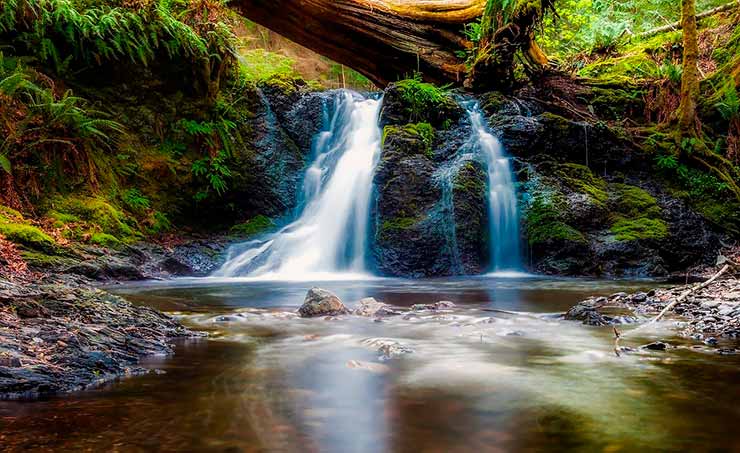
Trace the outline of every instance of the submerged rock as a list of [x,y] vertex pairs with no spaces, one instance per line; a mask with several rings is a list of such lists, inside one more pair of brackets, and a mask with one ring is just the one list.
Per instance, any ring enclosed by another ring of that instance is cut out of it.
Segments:
[[431,304],[418,304],[412,305],[411,310],[414,311],[425,311],[429,310],[434,311],[438,310],[454,308],[455,304],[449,301],[441,301]]
[[307,294],[303,305],[299,308],[298,312],[302,318],[306,318],[324,316],[333,316],[337,315],[348,314],[349,311],[338,297],[331,292],[320,288],[314,287],[309,290]]

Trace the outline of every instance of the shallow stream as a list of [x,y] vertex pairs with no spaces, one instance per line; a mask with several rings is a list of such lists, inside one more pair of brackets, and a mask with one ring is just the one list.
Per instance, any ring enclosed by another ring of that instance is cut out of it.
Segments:
[[291,314],[301,303],[310,284],[301,282],[192,280],[113,287],[114,291],[136,302],[178,314],[188,326],[210,332],[211,339],[179,343],[173,356],[147,359],[144,366],[164,371],[126,379],[93,390],[36,402],[0,402],[0,450],[111,451],[206,451],[223,452],[302,451],[354,452],[559,451],[736,451],[740,446],[736,422],[740,417],[740,357],[719,355],[673,336],[670,321],[642,331],[622,344],[634,347],[662,338],[679,347],[668,352],[642,351],[616,358],[611,329],[588,327],[553,316],[588,296],[649,288],[654,283],[482,277],[423,281],[379,280],[321,282],[318,286],[334,291],[350,306],[367,296],[401,307],[447,300],[457,304],[450,310],[420,311],[379,321],[358,317],[303,320]]

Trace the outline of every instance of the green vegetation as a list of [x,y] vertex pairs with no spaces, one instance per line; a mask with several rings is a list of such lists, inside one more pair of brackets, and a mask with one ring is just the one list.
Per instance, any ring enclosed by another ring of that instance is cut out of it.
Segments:
[[24,246],[31,249],[43,251],[52,251],[56,248],[56,243],[54,239],[39,228],[30,224],[19,212],[1,205],[0,206],[0,234],[10,241]]
[[440,110],[444,104],[450,101],[448,96],[444,90],[430,83],[422,82],[420,74],[417,74],[412,78],[396,82],[406,113],[412,123],[429,122],[430,117]]
[[419,221],[419,219],[410,217],[398,217],[396,218],[388,219],[383,222],[380,229],[384,232],[387,232],[395,230],[404,230],[409,229],[415,226]]
[[422,153],[428,158],[433,159],[434,155],[433,150],[433,145],[435,137],[435,129],[428,123],[419,123],[417,124],[409,124],[402,126],[397,126],[389,125],[384,128],[381,146],[384,146],[388,137],[399,137],[402,139],[418,140],[421,146],[404,146],[403,150],[410,154]]
[[661,210],[653,196],[641,188],[624,184],[613,184],[609,186],[610,196],[609,202],[612,222],[611,231],[619,241],[628,241],[642,239],[662,239],[668,236],[668,226],[661,218]]
[[262,215],[257,215],[246,222],[236,225],[231,228],[231,233],[242,237],[249,238],[267,232],[276,226],[273,220],[266,216]]
[[600,206],[604,205],[608,198],[606,190],[607,183],[601,178],[594,176],[590,169],[583,165],[572,163],[567,163],[559,166],[556,171],[556,174],[563,183],[572,190],[587,194],[594,203]]
[[547,243],[553,241],[585,242],[586,240],[583,234],[571,226],[564,222],[564,204],[560,194],[548,194],[542,193],[535,196],[528,205],[525,212],[527,237],[530,245]]

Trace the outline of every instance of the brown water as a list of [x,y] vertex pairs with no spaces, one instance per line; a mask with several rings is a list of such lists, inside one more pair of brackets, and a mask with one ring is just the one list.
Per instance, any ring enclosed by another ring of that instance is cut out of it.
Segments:
[[[349,302],[369,295],[400,306],[451,299],[459,308],[443,313],[428,313],[407,319],[396,317],[380,324],[361,317],[336,321],[298,319],[283,313],[297,308],[310,285],[304,283],[187,281],[116,288],[136,302],[179,313],[190,326],[210,331],[213,339],[180,343],[174,356],[148,359],[145,366],[166,371],[128,379],[79,394],[32,402],[0,402],[0,451],[204,451],[225,452],[300,451],[360,452],[553,451],[740,451],[740,384],[740,357],[719,355],[672,337],[670,321],[627,338],[624,345],[635,346],[663,338],[680,347],[669,352],[642,352],[616,358],[612,351],[613,342],[609,328],[590,328],[551,317],[586,296],[651,286],[647,283],[604,283],[575,280],[500,279],[477,278],[418,282],[388,280],[321,283]],[[377,345],[396,342],[414,352],[383,362]],[[489,309],[518,311],[516,315]]]

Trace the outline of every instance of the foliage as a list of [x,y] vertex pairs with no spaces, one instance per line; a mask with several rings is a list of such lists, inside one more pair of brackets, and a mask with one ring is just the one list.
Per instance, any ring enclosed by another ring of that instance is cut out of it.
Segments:
[[[621,44],[627,41],[629,37],[680,19],[680,2],[673,0],[626,0],[622,1],[600,0],[559,0],[557,4],[558,17],[551,16],[545,17],[543,37],[539,40],[548,52],[561,56],[583,53],[607,54],[613,51]],[[702,11],[726,3],[726,0],[697,0],[697,10]]]
[[248,81],[260,82],[277,75],[292,76],[296,76],[295,63],[293,59],[280,54],[263,49],[253,49],[241,53],[238,59],[241,76]]
[[13,42],[23,45],[43,61],[51,62],[59,69],[68,57],[89,64],[101,64],[106,61],[125,59],[138,64],[149,65],[163,54],[171,59],[183,58],[195,61],[202,59],[220,58],[232,52],[234,38],[230,29],[222,21],[209,21],[209,11],[220,8],[220,2],[208,1],[197,1],[157,0],[140,7],[115,6],[115,2],[101,3],[78,0],[5,0],[0,7],[0,34],[18,34]]
[[228,188],[226,180],[232,175],[231,171],[226,163],[228,156],[225,151],[220,151],[214,156],[197,160],[192,165],[191,171],[194,176],[201,178],[207,182],[206,188],[197,192],[195,196],[195,201],[202,201],[209,197],[212,191],[221,196],[226,192]]
[[96,155],[102,150],[111,150],[124,133],[123,125],[109,119],[107,114],[93,108],[90,102],[74,95],[68,90],[60,93],[48,78],[20,64],[18,58],[7,58],[0,52],[0,131],[3,137],[0,143],[0,153],[3,169],[10,171],[12,162],[23,162],[23,170],[18,176],[23,180],[32,182],[32,186],[39,187],[38,179],[43,175],[48,180],[62,177],[60,169],[75,174],[83,174],[90,183],[94,184],[97,180],[96,171]]
[[430,83],[422,82],[421,75],[417,73],[412,78],[395,82],[398,88],[406,110],[409,117],[413,123],[421,122],[432,112],[439,108],[440,104],[444,103],[447,99],[447,95],[444,88],[440,88]]
[[275,227],[275,223],[269,217],[262,215],[257,215],[246,222],[236,225],[231,228],[231,233],[247,238],[261,234]]
[[122,195],[122,199],[125,205],[134,212],[141,212],[149,209],[151,204],[149,198],[143,195],[139,189],[133,188],[124,191]]

